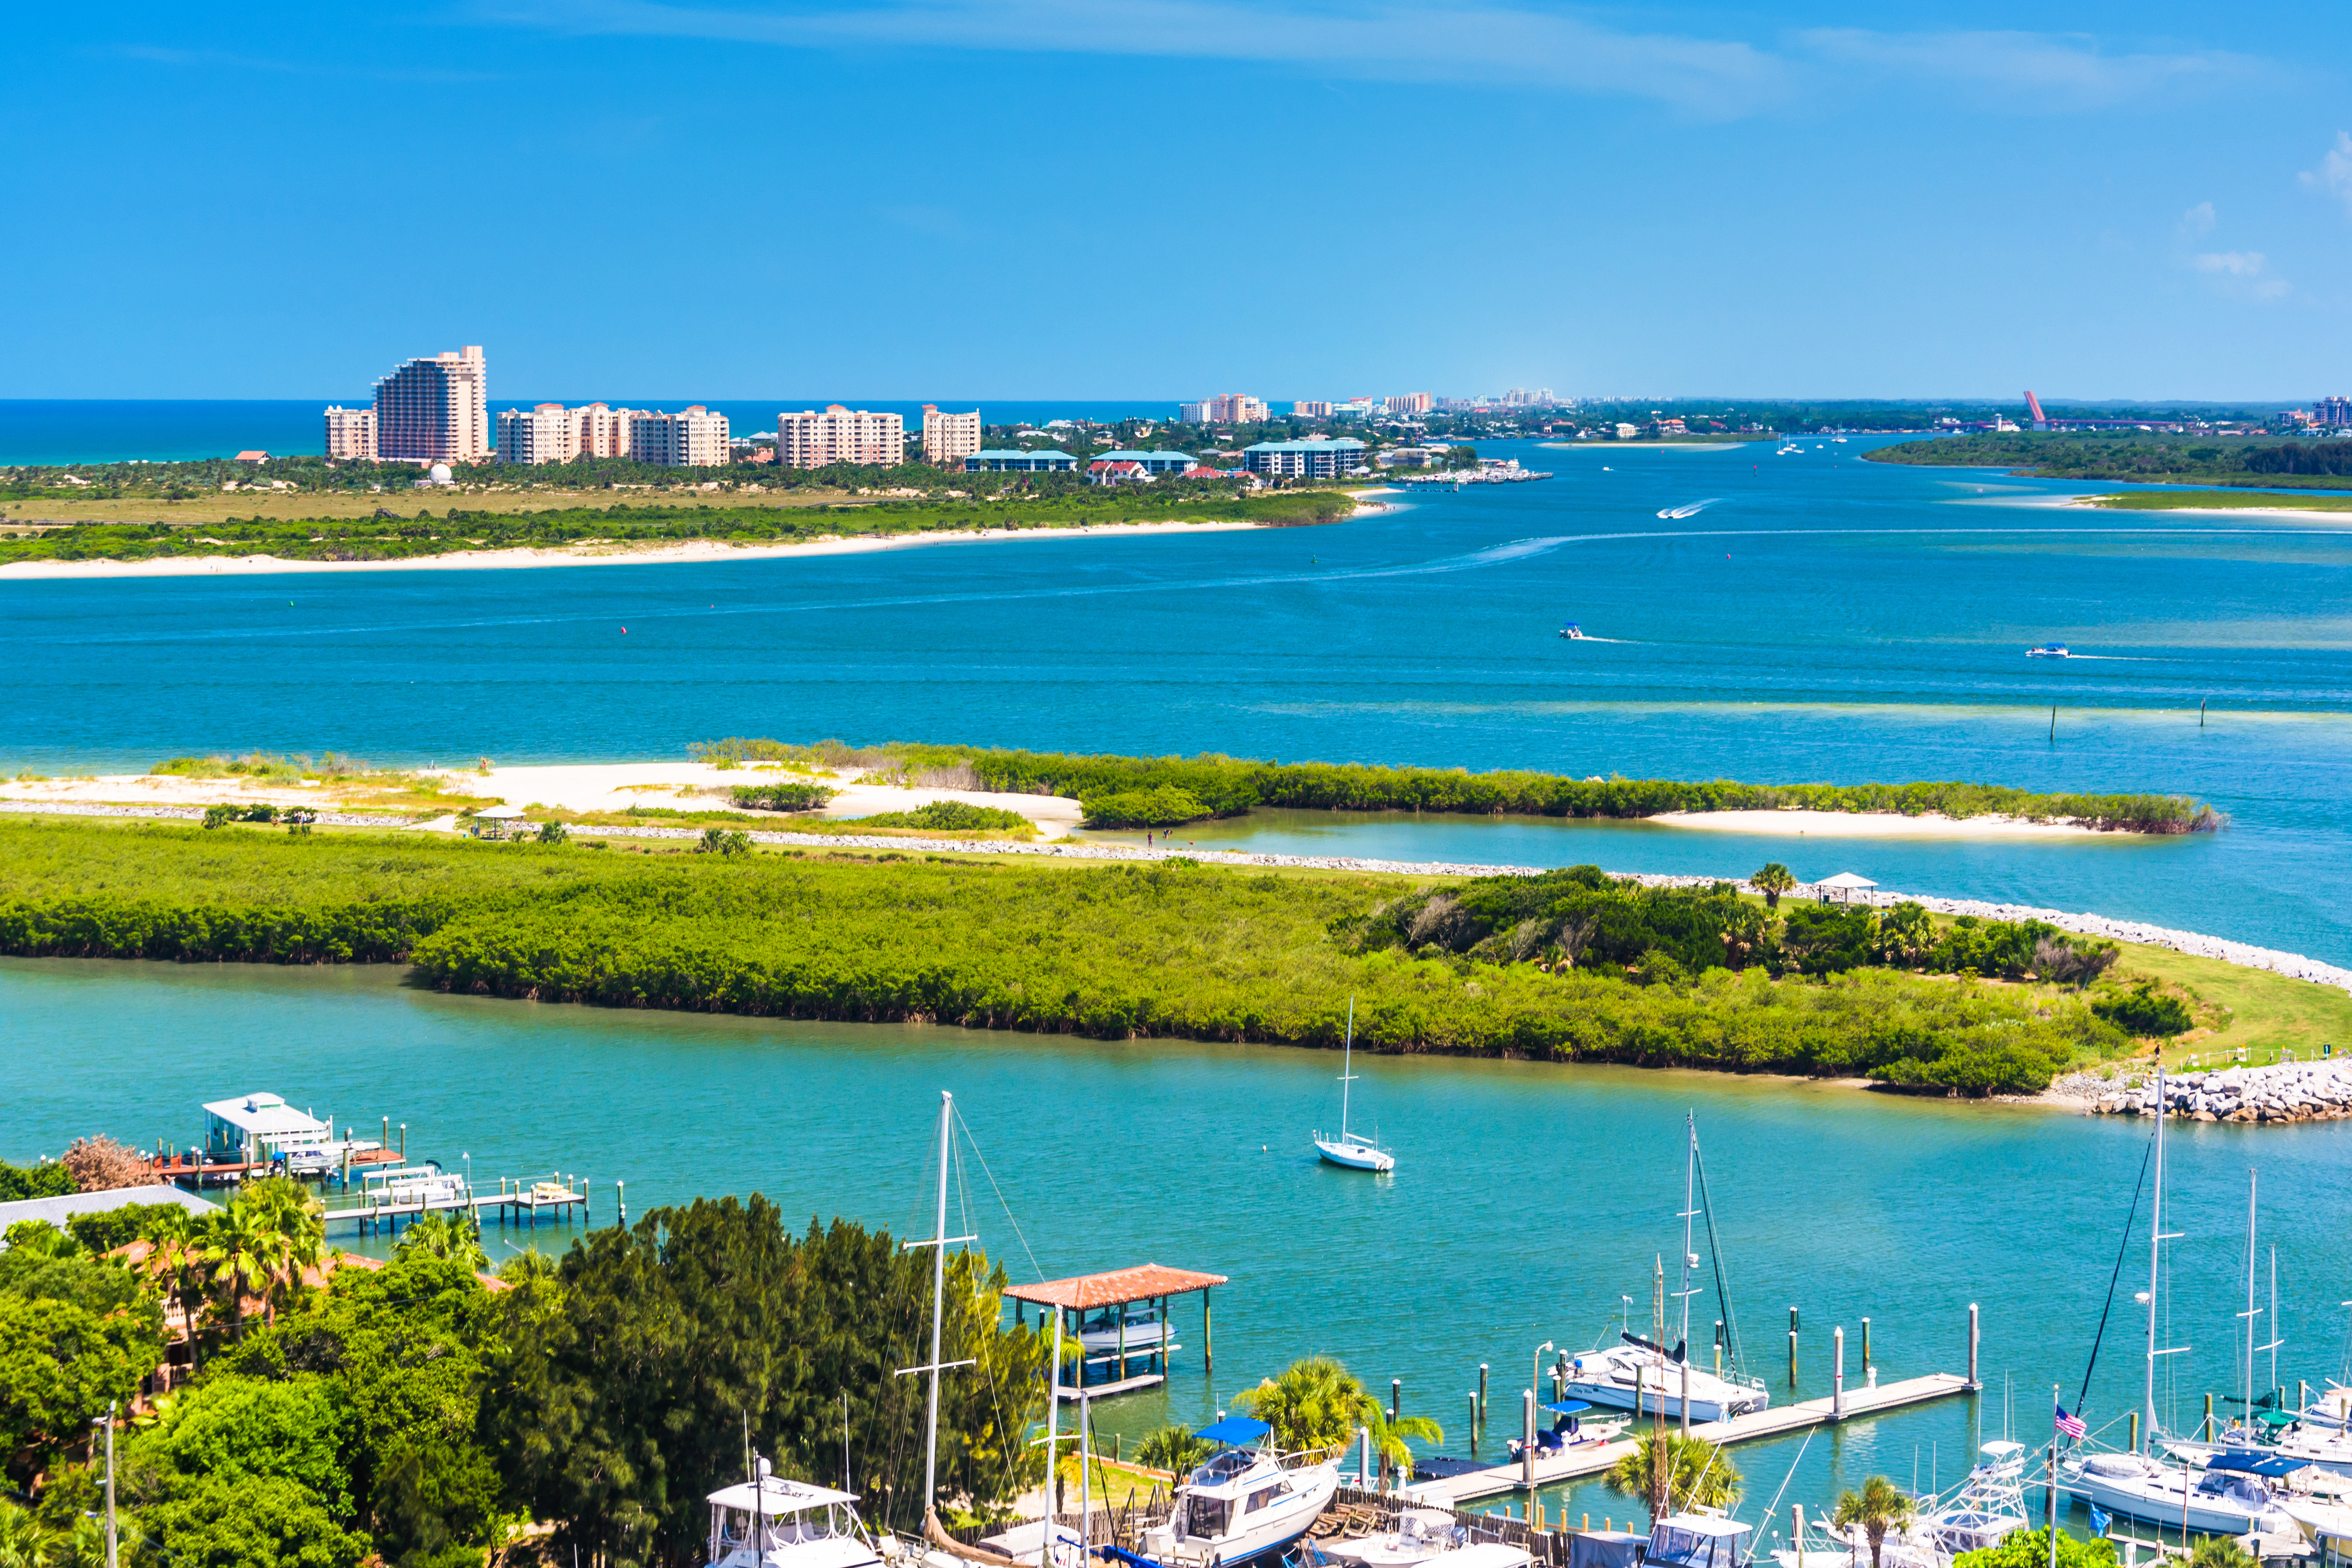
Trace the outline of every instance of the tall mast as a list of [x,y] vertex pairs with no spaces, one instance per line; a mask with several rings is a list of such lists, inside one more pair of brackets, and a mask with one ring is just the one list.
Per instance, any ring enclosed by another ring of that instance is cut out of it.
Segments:
[[2249,1170],[2248,1248],[2245,1281],[2246,1308],[2242,1316],[2245,1323],[2244,1419],[2249,1436],[2253,1429],[2254,1411],[2252,1390],[2256,1352],[2255,1333],[2257,1313],[2255,1300],[2257,1193],[2258,1173]]
[[1343,1093],[1342,1123],[1340,1142],[1345,1143],[1348,1140],[1349,1083],[1352,1079],[1351,1061],[1352,1047],[1352,1015],[1355,997],[1351,995],[1349,1007],[1346,1037],[1343,1047],[1343,1073],[1341,1079]]
[[2268,1347],[2271,1352],[2271,1385],[2274,1390],[2279,1387],[2276,1352],[2283,1342],[2277,1310],[2275,1261],[2276,1250],[2274,1245],[2270,1251],[2270,1314],[2272,1318],[2271,1339]]
[[2155,1098],[2158,1123],[2156,1130],[2153,1158],[2155,1179],[2151,1215],[2150,1280],[2147,1300],[2145,1402],[2145,1426],[2148,1452],[2156,1449],[2157,1414],[2155,1375],[2157,1354],[2157,1331],[2162,1215],[2164,1122],[2166,1114],[2163,1071],[2159,1058],[2156,1073]]
[[937,1495],[936,1472],[943,1303],[949,1167],[952,1110],[952,1093],[942,1089],[939,1138],[936,1224],[934,1245],[934,1299],[932,1307],[929,1384],[929,1405],[927,1435],[925,1506],[928,1514]]
[[1689,1327],[1688,1310],[1691,1292],[1690,1279],[1695,1207],[1695,1178],[1696,1143],[1695,1113],[1686,1111],[1685,1206],[1682,1215],[1685,1221],[1682,1250],[1681,1293],[1682,1305],[1679,1340],[1686,1357]]

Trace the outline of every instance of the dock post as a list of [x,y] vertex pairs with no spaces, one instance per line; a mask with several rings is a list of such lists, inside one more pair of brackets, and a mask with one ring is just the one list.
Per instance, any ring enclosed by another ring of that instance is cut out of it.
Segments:
[[400,1126],[400,1157],[403,1164],[407,1163],[407,1159],[405,1144],[406,1124],[403,1122]]
[[1979,1375],[1979,1304],[1971,1302],[1969,1309],[1968,1369],[1967,1389],[1974,1393],[1981,1387]]
[[1469,1440],[1471,1456],[1475,1458],[1478,1451],[1478,1396],[1475,1391],[1469,1391],[1467,1394],[1470,1409]]
[[2213,1396],[2210,1392],[2205,1394],[2203,1418],[2200,1429],[2200,1440],[2210,1441],[2213,1426]]
[[1488,1410],[1489,1368],[1487,1363],[1480,1363],[1478,1383],[1477,1407],[1475,1417],[1476,1423],[1481,1429],[1486,1424]]
[[1788,1334],[1789,1363],[1789,1383],[1791,1389],[1797,1387],[1799,1373],[1799,1337],[1797,1310],[1793,1306],[1790,1310],[1790,1325]]
[[1871,1319],[1865,1315],[1862,1320],[1861,1359],[1866,1380],[1873,1363],[1871,1342]]
[[1804,1512],[1802,1504],[1792,1504],[1791,1521],[1791,1542],[1797,1553],[1796,1559],[1799,1568],[1802,1568],[1803,1557],[1802,1539],[1804,1524]]
[[1843,1421],[1844,1415],[1844,1406],[1843,1384],[1843,1374],[1844,1330],[1840,1326],[1833,1330],[1833,1380],[1832,1417],[1833,1421]]
[[1401,1416],[1401,1396],[1402,1382],[1401,1378],[1391,1378],[1391,1419],[1392,1426]]
[[1522,1481],[1528,1493],[1529,1519],[1531,1522],[1535,1507],[1536,1393],[1532,1387],[1524,1392],[1523,1406]]
[[2135,1410],[2128,1413],[2127,1440],[2127,1452],[2137,1452],[2139,1446],[2139,1412]]
[[1213,1355],[1212,1305],[1210,1289],[1204,1286],[1202,1290],[1203,1301],[1203,1335],[1204,1370],[1213,1372]]
[[616,1192],[616,1207],[618,1222],[621,1226],[626,1228],[625,1182],[616,1179],[615,1184]]
[[2309,1394],[2307,1380],[2299,1380],[2297,1410],[2298,1414],[2309,1408]]

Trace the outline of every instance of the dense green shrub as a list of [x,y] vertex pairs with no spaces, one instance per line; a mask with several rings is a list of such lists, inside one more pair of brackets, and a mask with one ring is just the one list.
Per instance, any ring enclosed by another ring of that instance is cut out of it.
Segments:
[[848,820],[845,826],[858,826],[917,828],[936,831],[957,832],[1025,829],[1033,825],[1018,812],[952,800],[936,800],[910,811],[893,812]]
[[2134,1037],[2173,1037],[2186,1032],[2194,1026],[2195,1019],[2187,1005],[2178,997],[2159,993],[2152,981],[2133,989],[2092,1003],[2093,1013]]
[[835,789],[809,783],[782,782],[733,787],[730,793],[734,805],[742,808],[779,812],[799,812],[821,808],[839,793]]
[[21,1166],[0,1161],[0,1203],[69,1195],[77,1190],[72,1176],[63,1164],[53,1161]]
[[1147,788],[1091,796],[1083,800],[1084,826],[1098,828],[1123,828],[1171,826],[1212,816],[1213,811],[1189,790],[1166,784]]

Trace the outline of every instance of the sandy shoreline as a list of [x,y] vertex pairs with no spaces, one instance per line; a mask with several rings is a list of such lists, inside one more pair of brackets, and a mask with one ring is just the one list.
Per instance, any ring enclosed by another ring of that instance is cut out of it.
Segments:
[[2326,521],[2352,528],[2352,510],[2319,510],[2284,506],[2237,507],[2170,507],[2156,508],[2100,506],[2093,497],[2063,497],[2057,504],[2073,510],[2094,510],[2115,515],[2185,516],[2223,518],[2275,518],[2300,521]]
[[1895,813],[1843,813],[1799,810],[1743,810],[1704,813],[1667,813],[1643,819],[1662,826],[1707,831],[1848,838],[1903,837],[1980,839],[2096,837],[2100,831],[2069,822],[2035,822],[1997,816],[1954,818],[1935,813],[1914,816]]
[[585,545],[551,549],[514,548],[387,561],[341,562],[287,560],[268,555],[205,557],[152,561],[20,562],[0,565],[0,582],[129,577],[229,576],[349,572],[481,570],[725,562],[875,552],[940,544],[1248,530],[1265,525],[1242,520],[1110,524],[1085,527],[928,531],[887,536],[828,536],[792,544],[739,545],[702,539],[648,546],[624,544]]

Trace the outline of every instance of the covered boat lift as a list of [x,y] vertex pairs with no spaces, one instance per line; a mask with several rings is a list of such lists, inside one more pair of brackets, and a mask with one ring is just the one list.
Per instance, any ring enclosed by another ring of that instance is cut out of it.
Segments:
[[[1057,1368],[1055,1386],[1062,1398],[1101,1397],[1155,1386],[1167,1381],[1169,1352],[1178,1349],[1169,1325],[1169,1299],[1196,1291],[1202,1295],[1204,1369],[1213,1365],[1211,1288],[1229,1282],[1227,1277],[1152,1264],[1064,1279],[1007,1287],[1007,1298],[1049,1309],[1062,1315],[1062,1338],[1077,1341],[1086,1312],[1111,1309],[1116,1321],[1116,1337],[1108,1352],[1089,1352],[1080,1344],[1077,1386],[1062,1385]],[[1126,1308],[1139,1302],[1152,1302],[1160,1331],[1155,1342],[1130,1348],[1126,1342]],[[1087,1373],[1097,1367],[1105,1373],[1102,1383],[1089,1384]],[[1142,1360],[1146,1370],[1129,1376],[1132,1362]],[[1041,1313],[1040,1327],[1050,1332],[1050,1321]]]

